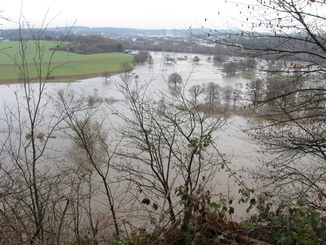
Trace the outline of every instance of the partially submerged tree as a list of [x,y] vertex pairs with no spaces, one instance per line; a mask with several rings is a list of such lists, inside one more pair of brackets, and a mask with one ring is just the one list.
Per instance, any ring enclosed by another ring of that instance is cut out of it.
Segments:
[[197,64],[200,60],[201,59],[197,56],[194,56],[193,61],[193,62]]
[[195,105],[198,101],[198,97],[203,93],[203,90],[201,86],[199,85],[193,85],[193,86],[189,88],[189,92],[190,96],[194,99],[194,103]]
[[139,51],[138,53],[134,55],[134,62],[137,63],[142,63],[142,64],[148,61],[151,56],[150,55],[148,51]]
[[252,102],[254,107],[256,107],[263,99],[263,95],[265,84],[264,80],[261,78],[254,78],[248,84],[248,91]]
[[174,88],[177,87],[177,86],[182,84],[182,76],[180,74],[176,73],[172,73],[171,76],[170,74],[167,81],[169,85],[170,83]]
[[171,64],[175,62],[175,58],[171,57],[168,53],[165,57],[165,61],[167,64]]
[[222,95],[222,97],[226,103],[228,106],[230,102],[233,95],[234,90],[232,86],[228,85],[223,87],[222,87],[221,91]]
[[221,64],[227,61],[228,60],[227,56],[223,55],[214,55],[213,58],[214,63],[219,64]]
[[211,82],[207,84],[204,84],[203,86],[203,90],[205,94],[205,98],[208,103],[211,104],[217,103],[219,101],[220,97],[221,88],[220,87],[217,83]]
[[244,71],[252,71],[256,70],[257,65],[257,61],[253,58],[247,58],[243,59],[240,59],[239,64],[239,70]]
[[238,70],[239,65],[238,62],[234,61],[228,61],[230,62],[225,62],[223,65],[223,72],[227,74],[229,76],[234,75],[238,72],[239,68]]
[[103,73],[102,71],[102,76],[105,80],[106,81],[109,79],[112,74],[110,74],[112,73],[108,71],[104,71]]
[[148,60],[148,64],[152,66],[154,64],[154,60],[152,56],[153,55],[149,55]]

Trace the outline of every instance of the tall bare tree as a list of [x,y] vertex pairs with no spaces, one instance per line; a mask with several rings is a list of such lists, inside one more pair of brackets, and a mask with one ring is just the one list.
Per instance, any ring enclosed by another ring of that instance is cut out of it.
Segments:
[[[103,110],[103,99],[96,94],[87,96],[87,93],[80,93],[79,95],[75,92],[68,89],[63,90],[59,90],[55,99],[58,110],[63,117],[64,126],[63,126],[65,134],[74,144],[78,154],[73,154],[73,160],[75,160],[79,171],[91,174],[89,181],[89,187],[93,181],[100,182],[99,187],[103,192],[105,197],[108,201],[109,211],[111,213],[116,234],[119,235],[120,231],[117,214],[115,199],[115,193],[112,189],[112,159],[114,158],[117,145],[112,145],[113,137],[109,139],[110,132],[107,128],[110,124],[106,115],[108,113]],[[95,229],[92,223],[92,219],[90,219],[94,239],[102,229]],[[90,210],[88,215],[93,215]],[[103,225],[108,225],[106,221]]]
[[[56,112],[48,102],[46,85],[54,69],[63,64],[56,65],[52,61],[57,48],[64,42],[60,41],[52,47],[47,46],[49,42],[43,42],[42,37],[47,27],[46,17],[40,29],[32,29],[22,14],[19,33],[28,32],[31,39],[27,40],[20,36],[18,54],[12,58],[16,65],[21,84],[22,96],[16,91],[16,104],[4,104],[4,121],[8,127],[2,142],[3,146],[1,170],[2,179],[1,186],[1,207],[0,211],[1,219],[6,221],[10,228],[2,232],[0,236],[4,235],[17,239],[17,243],[23,244],[27,242],[31,244],[38,243],[43,243],[54,238],[52,231],[56,229],[51,222],[51,210],[65,202],[57,192],[62,176],[56,172],[53,166],[55,162],[52,156],[56,154],[51,146],[52,136],[61,120],[53,117]],[[49,48],[53,48],[49,56],[44,55]]]
[[195,105],[198,101],[199,96],[204,92],[201,86],[199,85],[193,85],[193,86],[189,88],[189,93],[194,100]]
[[263,100],[263,94],[264,90],[265,82],[262,78],[255,78],[251,80],[251,81],[248,85],[249,94],[254,107],[256,107],[259,103],[259,101]]
[[[134,89],[130,82],[123,81],[117,81],[117,86],[125,98],[124,110],[115,111],[125,124],[120,128],[120,133],[126,146],[122,148],[121,155],[125,160],[118,165],[118,169],[139,188],[142,194],[146,193],[150,196],[143,201],[149,205],[151,198],[158,198],[161,204],[165,199],[169,207],[162,206],[162,215],[166,210],[169,214],[170,222],[175,222],[177,218],[177,212],[180,208],[180,198],[178,201],[173,191],[177,188],[185,208],[185,217],[189,217],[193,210],[192,202],[186,198],[194,194],[196,190],[205,186],[219,166],[219,157],[213,154],[209,149],[214,137],[213,133],[221,128],[224,122],[224,110],[206,110],[206,103],[199,105],[188,100],[184,94],[185,89],[176,96],[172,98],[165,94],[158,91],[150,91],[149,84],[142,85],[138,89]],[[159,225],[164,220],[160,219]]]
[[207,84],[203,84],[203,90],[205,94],[205,98],[208,103],[213,104],[219,102],[220,96],[221,88],[217,83],[211,82]]
[[266,90],[263,95],[265,99],[260,103],[263,113],[260,115],[266,119],[263,123],[257,125],[254,136],[266,146],[266,150],[276,152],[279,157],[273,161],[266,162],[264,178],[278,185],[270,185],[283,189],[291,184],[298,189],[298,198],[305,198],[312,205],[318,205],[325,209],[325,204],[319,201],[318,196],[324,201],[326,197],[325,168],[325,148],[325,100],[326,93],[325,70],[326,49],[325,40],[325,18],[323,10],[326,3],[322,1],[290,0],[274,0],[268,1],[258,0],[253,3],[245,6],[239,2],[239,18],[244,17],[237,32],[228,34],[223,42],[221,38],[214,40],[229,46],[238,47],[240,55],[246,55],[264,60],[269,64],[283,64],[273,69],[273,75],[267,65],[260,70],[274,77],[267,79]]

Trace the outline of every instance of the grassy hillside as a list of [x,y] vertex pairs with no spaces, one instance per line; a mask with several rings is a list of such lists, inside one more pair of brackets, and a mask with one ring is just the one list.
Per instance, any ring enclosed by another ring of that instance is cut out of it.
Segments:
[[[131,55],[120,53],[114,53],[96,54],[86,55],[57,51],[52,58],[51,68],[57,67],[50,76],[55,77],[56,81],[69,78],[69,82],[78,79],[101,75],[102,71],[108,71],[115,73],[120,71],[122,62],[132,62],[133,57]],[[19,46],[19,42],[13,41],[5,41],[5,42],[0,43],[1,54],[0,52],[0,82],[16,82],[19,77],[19,70],[15,64],[16,61],[20,65]],[[27,44],[26,54],[30,75],[32,77],[36,76],[36,72],[33,64],[34,62],[36,50],[35,46],[32,42]],[[44,41],[40,43],[45,50],[43,60],[44,64],[43,69],[47,69],[52,52],[48,49],[55,46],[57,42],[49,41]]]

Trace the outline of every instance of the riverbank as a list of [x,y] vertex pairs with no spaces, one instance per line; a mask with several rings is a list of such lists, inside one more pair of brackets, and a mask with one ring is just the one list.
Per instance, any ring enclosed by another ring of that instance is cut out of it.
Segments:
[[[78,82],[79,80],[96,77],[100,77],[103,75],[102,72],[98,72],[100,73],[95,73],[77,74],[69,75],[55,76],[49,77],[47,80],[47,82],[52,83],[50,82],[57,83],[67,83]],[[0,79],[0,84],[10,84],[23,83],[23,79],[14,78],[12,79]],[[33,78],[35,79],[31,79],[31,82],[37,82],[39,81],[38,78]],[[113,75],[120,73],[119,71],[118,71],[110,73]]]

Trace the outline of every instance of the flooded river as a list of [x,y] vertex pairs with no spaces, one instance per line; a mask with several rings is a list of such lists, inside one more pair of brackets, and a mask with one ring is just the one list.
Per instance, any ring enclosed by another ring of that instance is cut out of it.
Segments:
[[[153,91],[163,91],[168,89],[167,80],[169,75],[173,73],[177,73],[181,75],[186,90],[195,85],[202,85],[205,83],[214,82],[220,85],[221,87],[229,85],[236,89],[244,91],[249,80],[239,75],[232,77],[225,76],[222,72],[222,66],[215,65],[212,61],[212,56],[196,54],[168,54],[178,62],[170,64],[165,64],[165,57],[166,53],[158,52],[150,52],[155,62],[152,65],[146,64],[137,65],[132,75],[139,77],[139,85],[146,83],[150,83],[149,89]],[[248,118],[233,115],[229,118],[225,126],[215,134],[217,140],[215,143],[219,150],[226,155],[232,169],[236,170],[245,177],[246,173],[241,173],[242,169],[254,167],[258,162],[257,146],[246,141],[246,136],[241,129],[246,126]],[[55,91],[59,89],[78,91],[85,91],[85,93],[94,94],[100,97],[116,100],[123,100],[123,95],[117,91],[113,81],[119,80],[119,75],[115,75],[106,81],[101,77],[82,80],[78,82],[69,84],[51,83],[47,85],[46,93],[50,96]],[[0,94],[1,103],[15,109],[16,97],[20,99],[24,99],[23,84],[10,84],[8,85],[1,85]],[[233,180],[228,178],[229,173],[224,170],[215,174],[214,193],[228,195],[236,195],[238,191],[238,187]],[[64,151],[71,145],[60,136],[50,141],[51,148],[56,148],[56,152],[60,152],[60,154],[68,154]],[[1,125],[1,141],[5,141],[6,126],[2,121]],[[194,55],[199,57],[199,62],[193,62]],[[250,187],[251,179],[247,175],[246,181]],[[1,114],[4,115],[4,109],[1,105]],[[27,112],[22,110],[22,116]],[[51,114],[51,112],[45,110],[45,113]],[[33,84],[37,90],[37,84]]]

